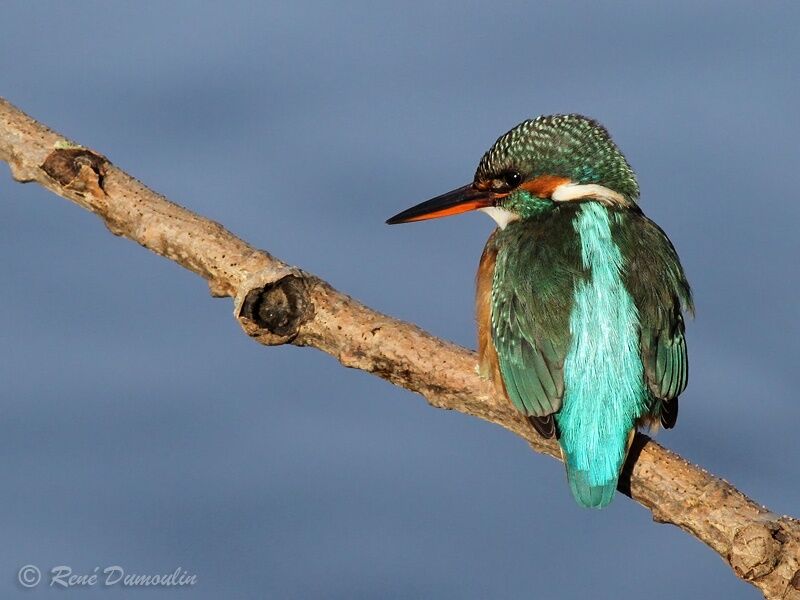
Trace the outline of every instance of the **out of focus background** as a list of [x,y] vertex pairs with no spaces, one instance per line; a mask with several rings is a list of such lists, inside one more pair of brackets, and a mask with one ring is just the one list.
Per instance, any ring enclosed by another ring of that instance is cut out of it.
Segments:
[[[582,112],[604,122],[639,174],[644,211],[668,231],[696,292],[697,318],[689,323],[691,374],[677,429],[658,436],[661,442],[729,481],[779,513],[800,513],[797,375],[800,205],[796,187],[800,133],[800,4],[787,2],[447,3],[7,3],[0,24],[0,95],[72,139],[92,147],[160,193],[221,223],[248,241],[321,276],[366,303],[463,345],[474,346],[473,280],[478,258],[494,223],[479,214],[411,226],[386,227],[383,220],[399,210],[471,180],[478,159],[498,136],[525,118],[552,112]],[[34,185],[18,185],[0,165],[0,597],[56,595],[46,582],[29,591],[15,583],[21,565],[70,566],[76,574],[115,564],[135,573],[163,573],[179,567],[198,576],[192,590],[136,590],[137,598],[182,594],[200,598],[642,598],[758,598],[712,551],[674,527],[652,524],[649,513],[620,495],[607,511],[583,511],[572,501],[561,464],[532,453],[522,441],[499,428],[459,414],[432,409],[420,398],[309,349],[260,347],[240,333],[228,299],[212,299],[200,278],[109,233],[97,218]],[[119,594],[119,588],[75,594]]]

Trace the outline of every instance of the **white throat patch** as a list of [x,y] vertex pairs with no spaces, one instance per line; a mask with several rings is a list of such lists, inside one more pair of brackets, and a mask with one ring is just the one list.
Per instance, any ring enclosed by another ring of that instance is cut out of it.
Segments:
[[567,183],[559,186],[554,190],[551,196],[552,201],[563,202],[591,198],[596,200],[608,206],[630,206],[630,202],[621,194],[615,191],[600,185],[594,184],[583,184]]
[[519,219],[520,216],[508,210],[498,207],[484,207],[479,209],[482,212],[490,216],[497,224],[502,230],[511,222]]

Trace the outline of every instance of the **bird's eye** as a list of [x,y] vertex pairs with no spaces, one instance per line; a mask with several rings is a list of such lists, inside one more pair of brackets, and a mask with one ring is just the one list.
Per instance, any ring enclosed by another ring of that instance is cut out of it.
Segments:
[[502,178],[506,185],[510,188],[516,188],[522,181],[522,175],[517,171],[511,171],[503,174]]

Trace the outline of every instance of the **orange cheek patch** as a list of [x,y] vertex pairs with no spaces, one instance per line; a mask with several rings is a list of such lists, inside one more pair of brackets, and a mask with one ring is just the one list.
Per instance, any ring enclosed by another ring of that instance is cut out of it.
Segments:
[[571,182],[570,178],[550,175],[543,175],[531,180],[527,181],[520,185],[520,188],[525,190],[538,197],[543,198],[550,198],[555,190],[560,186]]

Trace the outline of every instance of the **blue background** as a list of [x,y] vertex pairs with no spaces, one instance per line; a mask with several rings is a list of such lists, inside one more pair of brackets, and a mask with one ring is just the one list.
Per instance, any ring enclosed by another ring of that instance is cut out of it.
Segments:
[[[526,117],[552,112],[583,112],[604,122],[639,174],[643,209],[670,234],[695,289],[698,317],[688,325],[692,373],[677,428],[659,440],[780,513],[800,513],[797,375],[798,220],[800,13],[796,2],[464,3],[455,1],[401,5],[373,3],[6,3],[0,25],[0,94],[52,128],[99,151],[154,189],[369,304],[464,345],[474,346],[473,279],[479,255],[493,224],[482,214],[390,229],[382,221],[399,210],[470,180],[478,160],[496,137]],[[521,440],[499,428],[459,414],[431,409],[420,398],[309,349],[261,347],[245,337],[231,317],[231,300],[210,299],[202,279],[111,234],[94,216],[36,186],[15,184],[2,167],[0,201],[0,596],[52,597],[45,585],[28,592],[14,583],[21,564],[68,565],[81,574],[115,563],[138,573],[169,572],[179,566],[199,576],[194,589],[169,592],[136,590],[137,599],[173,593],[202,598],[641,598],[758,598],[757,590],[735,579],[717,555],[675,527],[652,524],[649,513],[621,496],[604,512],[581,510],[571,500],[561,465],[531,452]]]

